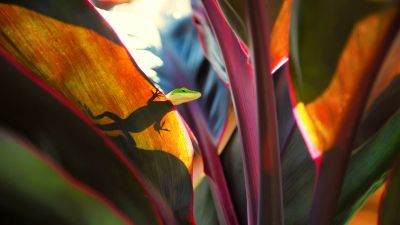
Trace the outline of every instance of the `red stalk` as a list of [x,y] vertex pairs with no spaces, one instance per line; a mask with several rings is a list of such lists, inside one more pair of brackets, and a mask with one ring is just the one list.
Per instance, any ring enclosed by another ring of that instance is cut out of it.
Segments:
[[258,159],[257,147],[255,139],[257,138],[256,127],[257,125],[255,120],[256,114],[256,106],[254,94],[254,87],[252,83],[246,56],[242,50],[238,40],[223,17],[221,12],[214,0],[202,0],[210,23],[215,35],[223,55],[225,66],[229,79],[230,88],[238,124],[239,133],[242,139],[244,164],[245,180],[247,203],[248,225],[254,225],[257,217],[258,187],[258,177],[259,171],[256,163]]
[[271,73],[269,54],[270,32],[271,28],[267,24],[267,19],[265,7],[265,2],[258,0],[248,0],[246,3],[246,18],[249,31],[250,52],[252,57],[254,72],[257,101],[258,137],[258,150],[260,157],[259,163],[260,175],[258,209],[258,217],[257,224],[279,225],[283,225],[283,206],[282,187],[280,167],[280,153],[278,137],[278,129],[274,85]]

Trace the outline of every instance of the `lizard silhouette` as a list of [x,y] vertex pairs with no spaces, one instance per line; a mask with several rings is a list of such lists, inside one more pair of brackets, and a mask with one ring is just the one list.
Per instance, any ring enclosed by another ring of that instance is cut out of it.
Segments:
[[95,120],[102,119],[106,117],[113,120],[113,122],[105,124],[95,124],[98,128],[104,131],[122,131],[123,135],[128,139],[128,141],[135,145],[133,140],[129,132],[137,133],[142,131],[151,126],[160,134],[161,131],[170,131],[164,127],[165,121],[161,122],[164,116],[169,112],[173,110],[171,103],[167,101],[155,101],[155,99],[161,96],[161,92],[157,90],[158,91],[152,92],[152,95],[147,102],[147,105],[141,107],[134,111],[125,118],[121,118],[117,115],[113,113],[106,111],[103,114],[95,115],[84,105],[85,110],[90,117]]

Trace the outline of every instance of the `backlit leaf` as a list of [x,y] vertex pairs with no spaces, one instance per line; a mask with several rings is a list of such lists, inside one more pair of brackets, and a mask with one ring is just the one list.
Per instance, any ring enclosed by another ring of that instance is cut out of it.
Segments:
[[192,217],[191,206],[192,195],[190,173],[193,152],[189,137],[179,116],[172,105],[168,102],[162,94],[156,95],[156,89],[140,71],[116,36],[87,1],[48,1],[1,1],[0,6],[0,46],[8,52],[27,68],[53,87],[91,116],[94,122],[116,143],[141,171],[158,189],[174,211],[178,218],[187,221]]
[[[352,118],[360,107],[360,102],[369,90],[369,83],[377,74],[373,72],[377,63],[375,57],[379,56],[381,50],[390,43],[386,43],[387,35],[392,35],[391,30],[396,20],[397,9],[389,9],[377,11],[385,7],[385,3],[357,3],[330,1],[321,2],[317,5],[311,1],[297,1],[291,32],[291,71],[292,75],[295,110],[295,115],[313,157],[317,157],[320,153],[334,147],[339,140],[339,136],[344,135],[343,130],[349,130],[348,126],[356,121]],[[333,16],[340,12],[341,17]],[[352,10],[357,7],[357,11]]]
[[126,3],[128,3],[132,1],[130,0],[92,0],[92,1],[95,6],[100,8],[107,9],[119,4]]
[[92,188],[105,197],[133,222],[137,223],[160,224],[160,216],[153,201],[158,199],[162,202],[161,198],[148,192],[150,185],[145,185],[144,180],[132,166],[128,159],[124,157],[122,152],[113,145],[92,126],[68,101],[35,77],[1,50],[0,67],[2,74],[0,78],[0,101],[2,108],[0,112],[0,122],[2,126],[15,131],[35,146],[41,154],[58,163],[60,167],[77,180]]

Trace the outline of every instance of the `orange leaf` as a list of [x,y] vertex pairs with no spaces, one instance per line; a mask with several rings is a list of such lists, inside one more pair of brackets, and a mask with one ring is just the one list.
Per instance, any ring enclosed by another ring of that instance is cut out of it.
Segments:
[[[123,46],[119,43],[109,39],[90,29],[53,18],[30,9],[15,5],[0,4],[0,26],[3,34],[0,38],[1,45],[19,61],[72,101],[87,106],[94,115],[108,111],[121,118],[125,118],[133,112],[146,106],[156,88],[148,81],[132,60]],[[152,117],[151,112],[140,119],[153,120],[131,133],[131,137],[125,138],[133,138],[137,148],[149,150],[161,150],[169,153],[180,159],[190,171],[192,158],[192,148],[190,144],[188,135],[185,131],[181,119],[172,106],[164,106],[169,109],[158,118]],[[160,134],[154,129],[151,123],[165,123],[164,127],[169,130],[161,130]],[[165,101],[165,96],[159,96],[155,101]]]
[[360,88],[364,86],[364,76],[373,62],[375,56],[380,48],[386,33],[397,11],[392,9],[378,13],[372,14],[358,22],[353,29],[339,59],[336,70],[329,85],[321,95],[314,100],[308,103],[298,102],[294,110],[297,120],[301,125],[302,133],[307,134],[306,141],[314,158],[319,156],[324,151],[330,149],[336,144],[341,133],[346,127],[349,122],[348,116],[353,112],[356,103],[359,99],[358,92]]
[[270,55],[271,65],[272,70],[277,69],[281,64],[287,60],[289,52],[289,35],[290,23],[293,0],[285,0],[283,3],[278,16],[273,27],[271,35]]

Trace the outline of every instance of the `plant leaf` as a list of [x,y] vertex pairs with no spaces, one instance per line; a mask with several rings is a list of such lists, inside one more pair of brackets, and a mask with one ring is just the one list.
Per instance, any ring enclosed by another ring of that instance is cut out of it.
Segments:
[[396,100],[400,98],[400,89],[397,88],[400,84],[400,33],[398,33],[394,42],[376,79],[376,81],[369,97],[366,109],[363,116],[363,120],[358,130],[355,145],[356,147],[366,140],[380,128],[396,110],[400,108],[400,102]]
[[[296,2],[292,18],[291,41],[291,63],[293,87],[293,97],[295,116],[313,158],[318,159],[318,176],[312,208],[310,215],[310,225],[317,225],[329,224],[334,214],[348,160],[367,100],[375,79],[391,46],[399,27],[397,22],[400,17],[400,11],[397,5],[388,9],[389,2],[365,2],[331,1],[318,4],[308,0]],[[321,43],[333,43],[324,48]],[[339,13],[343,15],[339,18],[333,17]],[[326,191],[330,191],[330,195],[326,195]],[[349,10],[354,8],[358,10]]]
[[[241,38],[244,43],[248,44],[249,38],[247,34],[247,30],[245,20],[245,1],[241,0],[217,0],[220,7],[226,17],[229,24],[232,28],[235,33]],[[268,1],[264,1],[264,6],[267,12],[267,19],[268,27],[273,27],[277,17],[283,4],[286,0],[272,0]]]
[[196,188],[195,187],[194,196],[194,204],[195,218],[196,224],[201,225],[219,225],[218,219],[218,215],[215,207],[213,197],[206,177],[205,176]]
[[343,185],[343,190],[339,200],[338,208],[340,209],[337,213],[335,220],[335,224],[344,224],[362,205],[375,190],[385,182],[386,175],[397,156],[398,156],[400,147],[400,111],[398,110],[372,138],[354,151],[350,160]]
[[134,164],[157,189],[165,199],[179,220],[186,221],[191,221],[192,216],[192,192],[190,175],[193,152],[188,136],[180,117],[171,105],[162,94],[155,94],[156,90],[134,63],[114,33],[107,26],[86,1],[8,1],[0,4],[0,24],[1,30],[0,45],[27,68],[32,71],[90,115],[99,128],[103,130],[124,152]]
[[[213,69],[221,78],[225,83],[229,83],[228,79],[228,75],[227,73],[221,48],[215,35],[215,31],[213,29],[205,12],[203,4],[200,0],[192,0],[193,18],[195,24],[199,34],[200,42],[202,46],[204,53],[205,57],[207,58],[211,65]],[[219,19],[223,19],[222,17]]]
[[378,220],[378,215],[379,205],[384,189],[385,184],[384,186],[383,184],[379,189],[374,192],[363,205],[354,215],[351,219],[347,221],[347,224],[352,225],[364,224],[367,225],[375,225]]
[[256,112],[255,120],[257,121],[255,141],[257,141],[258,163],[259,176],[258,185],[259,192],[257,203],[258,207],[257,220],[257,224],[267,224],[284,225],[283,198],[280,159],[279,133],[274,85],[272,73],[270,66],[270,37],[272,28],[267,19],[269,15],[268,9],[264,9],[263,0],[248,0],[245,5],[246,11],[246,24],[248,25],[249,43],[249,50],[255,86]]
[[379,224],[384,225],[391,225],[400,224],[398,219],[400,206],[399,201],[400,197],[399,193],[400,181],[400,169],[398,159],[391,171],[388,183],[387,184],[386,189],[382,197],[379,218]]
[[[311,1],[296,1],[295,15],[292,19],[291,40],[291,68],[294,100],[296,116],[305,136],[312,155],[316,157],[322,152],[332,148],[339,140],[339,135],[344,135],[343,130],[350,130],[351,115],[355,115],[355,110],[362,110],[358,102],[365,97],[361,98],[364,88],[367,94],[370,89],[369,80],[373,79],[378,74],[373,72],[372,66],[380,66],[375,59],[383,49],[383,45],[390,45],[385,38],[392,28],[391,23],[396,20],[396,9],[379,10],[386,7],[387,2],[370,2],[360,3],[344,1],[340,4],[336,1],[325,2],[317,5]],[[340,18],[336,18],[337,13],[343,14]],[[351,79],[347,75],[351,73]]]
[[107,9],[111,8],[116,5],[124,3],[128,3],[132,1],[133,0],[91,0],[91,1],[95,6],[103,9]]
[[[192,6],[195,20],[200,22],[202,28],[213,31],[223,56],[226,70],[229,77],[229,83],[239,130],[242,138],[245,174],[248,215],[248,224],[254,224],[256,220],[258,187],[258,165],[252,162],[257,162],[257,146],[254,137],[257,137],[256,132],[257,125],[255,120],[256,114],[254,86],[253,82],[248,81],[253,79],[248,63],[247,58],[240,44],[223,17],[215,1],[209,0],[203,0],[202,2],[198,1],[192,1]],[[204,36],[200,30],[200,37]]]
[[[200,91],[203,95],[199,100],[186,104],[178,105],[178,109],[190,127],[194,128],[199,121],[197,118],[202,117],[206,123],[207,131],[212,138],[213,144],[222,151],[227,141],[232,134],[236,123],[232,123],[233,107],[231,107],[231,100],[229,91],[226,85],[211,67],[209,62],[205,58],[202,50],[197,32],[191,17],[186,17],[172,22],[161,32],[162,45],[163,47],[160,56],[163,60],[163,65],[157,71],[161,78],[160,86],[164,90],[170,91],[176,87],[187,87],[191,89]],[[194,111],[192,105],[197,104],[200,111]],[[193,130],[195,136],[199,136],[198,130]]]
[[243,163],[242,149],[242,145],[239,133],[236,131],[232,136],[226,147],[220,156],[224,172],[227,182],[238,219],[240,224],[247,224],[247,213],[246,200],[245,177]]
[[0,144],[1,148],[0,155],[0,193],[1,197],[0,204],[1,209],[8,212],[6,217],[2,217],[2,223],[13,224],[17,221],[23,221],[30,224],[88,224],[114,224],[118,225],[129,224],[133,224],[127,217],[120,212],[102,196],[82,184],[63,171],[51,160],[45,157],[26,142],[5,131],[0,131]]
[[162,198],[154,195],[149,186],[132,166],[127,158],[89,123],[72,105],[52,89],[36,78],[21,65],[14,61],[8,54],[1,50],[0,67],[2,74],[0,78],[0,102],[4,110],[0,110],[0,123],[5,127],[14,130],[30,142],[44,155],[59,164],[61,168],[77,180],[94,189],[99,193],[104,196],[134,223],[162,224],[157,207],[152,201],[163,202]]
[[289,38],[290,22],[293,4],[293,0],[284,0],[282,4],[281,8],[274,24],[272,28],[270,44],[270,67],[272,70],[272,72],[276,71],[282,64],[286,62],[289,56]]
[[[270,46],[271,67],[273,70],[278,68],[288,57],[289,35],[289,30],[291,11],[293,0],[275,0],[271,1],[264,1],[265,8],[268,13],[267,18],[268,26],[272,28]],[[246,26],[244,18],[245,14],[245,1],[241,0],[218,0],[219,5],[225,16],[229,24],[242,41],[248,45],[248,38],[246,30]]]
[[[353,214],[360,208],[363,203],[385,180],[386,174],[397,155],[400,147],[399,139],[400,131],[398,128],[400,124],[400,113],[398,110],[371,139],[355,150],[353,152],[350,158],[337,210],[333,224],[341,225],[346,223]],[[307,224],[313,193],[315,174],[315,165],[312,159],[307,153],[307,148],[302,138],[297,126],[292,133],[289,143],[281,156],[282,160],[282,168],[284,201],[285,219],[285,224],[289,225],[302,224]]]

